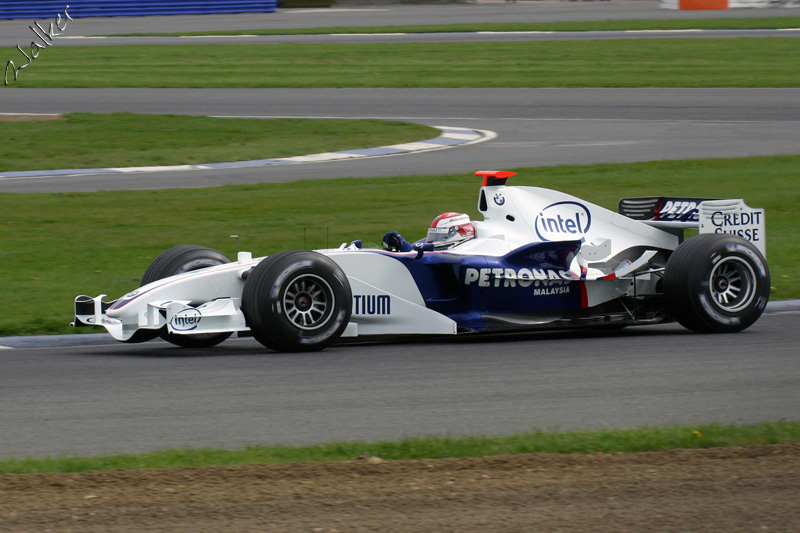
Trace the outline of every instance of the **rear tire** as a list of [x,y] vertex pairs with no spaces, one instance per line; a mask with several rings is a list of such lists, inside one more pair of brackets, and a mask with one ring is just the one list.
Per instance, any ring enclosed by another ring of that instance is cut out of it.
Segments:
[[667,306],[673,317],[686,328],[701,333],[729,333],[741,331],[753,324],[761,315],[769,299],[770,276],[766,261],[754,245],[736,236],[723,234],[702,234],[691,238],[679,245],[669,258],[665,270],[663,285]]
[[315,252],[299,250],[276,253],[261,261],[250,273],[246,280],[242,295],[242,311],[255,338],[265,346],[276,351],[289,352],[318,351],[328,346],[340,337],[349,322],[352,308],[352,295],[348,280],[341,267],[328,257]]
[[[179,274],[231,262],[230,258],[218,251],[210,248],[193,245],[180,245],[167,250],[154,259],[142,277],[141,285]],[[232,332],[196,334],[191,335],[171,333],[165,329],[157,331],[152,331],[151,339],[159,336],[168,342],[186,348],[202,348],[215,346],[230,337]],[[145,332],[150,333],[150,330],[138,330],[137,334]]]

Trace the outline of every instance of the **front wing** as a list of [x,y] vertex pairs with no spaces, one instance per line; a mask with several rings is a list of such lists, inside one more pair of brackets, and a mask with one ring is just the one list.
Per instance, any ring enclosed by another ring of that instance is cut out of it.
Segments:
[[75,317],[74,326],[102,326],[118,341],[129,341],[138,330],[160,330],[164,327],[170,333],[185,335],[242,331],[249,331],[240,307],[238,298],[219,298],[196,307],[189,305],[189,301],[180,301],[172,300],[156,302],[148,302],[143,312],[123,316],[119,318],[109,317],[105,311],[116,302],[105,302],[101,300],[107,295],[100,295],[94,298],[82,294],[75,299]]

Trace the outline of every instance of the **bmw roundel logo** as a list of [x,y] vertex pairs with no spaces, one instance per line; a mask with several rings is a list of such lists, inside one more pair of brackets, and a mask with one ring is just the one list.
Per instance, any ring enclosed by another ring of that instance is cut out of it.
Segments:
[[502,193],[497,192],[494,196],[494,201],[498,206],[502,206],[505,202],[505,199],[502,194]]

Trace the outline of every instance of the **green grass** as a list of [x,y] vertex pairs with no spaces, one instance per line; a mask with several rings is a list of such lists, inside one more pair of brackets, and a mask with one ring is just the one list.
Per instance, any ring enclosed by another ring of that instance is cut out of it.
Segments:
[[235,451],[207,449],[167,450],[144,454],[86,458],[78,457],[11,459],[0,461],[0,473],[75,472],[91,470],[176,468],[205,466],[354,460],[364,456],[374,456],[389,460],[476,457],[510,454],[535,453],[581,453],[586,454],[653,451],[681,448],[685,449],[791,443],[800,441],[800,423],[782,421],[750,425],[708,425],[564,432],[535,431],[516,435],[496,437],[431,438],[411,438],[396,442],[362,443],[338,443],[301,447],[275,446],[255,446]]
[[[318,248],[358,239],[379,243],[385,231],[397,230],[410,239],[422,237],[432,217],[444,211],[464,211],[481,220],[476,208],[479,178],[461,174],[414,177],[326,180],[182,190],[121,191],[89,193],[1,194],[0,257],[4,312],[0,317],[0,335],[15,335],[71,332],[72,300],[77,294],[120,296],[137,287],[144,270],[161,251],[179,244],[204,244],[235,256],[236,244],[229,235],[240,234],[243,248],[259,256],[285,249]],[[797,245],[797,221],[800,217],[800,188],[796,187],[800,156],[763,157],[515,169],[521,174],[512,179],[511,185],[535,185],[556,188],[615,210],[619,198],[627,196],[670,195],[744,198],[750,206],[766,208],[768,259],[772,275],[772,299],[800,298],[800,249]]]
[[167,36],[192,35],[308,35],[333,34],[413,33],[473,32],[482,31],[507,32],[534,31],[609,31],[632,30],[673,30],[696,29],[767,29],[796,28],[800,27],[800,17],[780,17],[692,19],[642,20],[568,21],[549,22],[483,23],[436,25],[409,25],[387,26],[344,26],[289,29],[260,29],[161,33],[128,33],[121,36]]
[[800,85],[797,67],[800,39],[772,38],[603,40],[587,41],[483,43],[406,43],[233,45],[52,47],[40,53],[35,62],[19,73],[19,80],[8,82],[10,87],[184,87],[213,88],[366,88],[389,87],[405,88],[526,87],[796,87]]
[[239,119],[168,115],[142,115],[125,113],[105,114],[66,114],[58,121],[0,122],[0,172],[27,170],[192,164],[286,157],[347,149],[364,148],[423,140],[438,136],[440,132],[434,128],[415,124],[375,120]]

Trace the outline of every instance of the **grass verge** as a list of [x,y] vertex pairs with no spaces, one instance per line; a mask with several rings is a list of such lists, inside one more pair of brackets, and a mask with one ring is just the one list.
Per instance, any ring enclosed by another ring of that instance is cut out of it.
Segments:
[[543,87],[796,87],[800,84],[796,63],[798,40],[794,38],[763,38],[606,40],[545,42],[467,43],[390,43],[231,45],[53,47],[41,53],[35,63],[19,73],[19,79],[8,84],[14,87],[84,87],[279,88],[396,88]]
[[800,17],[780,17],[691,19],[641,20],[573,21],[565,21],[534,23],[529,22],[507,23],[480,23],[437,25],[410,25],[388,26],[345,26],[287,29],[269,29],[231,30],[161,33],[136,33],[118,34],[122,36],[240,35],[300,35],[345,34],[406,33],[442,33],[487,31],[498,32],[547,31],[614,31],[637,30],[738,29],[780,29],[800,27]]
[[128,469],[152,469],[254,464],[335,461],[353,460],[363,456],[374,456],[389,460],[476,457],[510,454],[537,453],[606,453],[656,451],[681,448],[685,449],[791,443],[800,441],[800,423],[780,421],[750,425],[709,425],[561,432],[535,431],[516,435],[496,437],[430,438],[410,438],[395,442],[363,443],[336,443],[301,447],[279,446],[254,446],[235,451],[212,449],[167,450],[143,454],[99,457],[77,457],[9,459],[0,461],[0,473],[75,472],[91,470]]
[[[347,149],[365,148],[424,140],[438,136],[440,132],[434,128],[416,124],[376,120],[252,119],[217,118],[177,115],[146,115],[125,113],[103,114],[72,113],[64,115],[60,121],[0,122],[0,138],[5,139],[0,149],[0,171],[38,170],[68,168],[94,168],[194,164],[287,157]],[[48,142],[35,142],[43,138]]]
[[[479,180],[468,174],[360,179],[321,180],[197,189],[35,194],[0,194],[3,223],[0,227],[0,263],[3,267],[0,279],[3,295],[20,295],[4,298],[4,311],[0,318],[0,335],[15,335],[76,332],[67,325],[72,318],[72,302],[77,294],[120,296],[136,288],[146,267],[162,251],[179,244],[204,244],[235,257],[236,243],[229,235],[241,235],[242,248],[260,256],[286,249],[321,248],[355,240],[379,242],[386,231],[397,230],[412,241],[424,235],[432,217],[444,211],[463,211],[480,220],[476,207]],[[508,169],[520,172],[509,184],[551,187],[615,210],[620,197],[664,195],[733,198],[744,198],[750,206],[766,208],[767,246],[774,300],[800,298],[800,247],[796,246],[797,221],[800,217],[800,188],[796,187],[800,156],[759,157]]]

